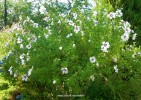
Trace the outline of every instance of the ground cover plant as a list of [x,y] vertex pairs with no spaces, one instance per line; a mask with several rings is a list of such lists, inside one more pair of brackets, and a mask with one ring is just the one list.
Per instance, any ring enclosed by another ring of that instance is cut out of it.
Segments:
[[[111,7],[103,4],[99,1],[92,2],[90,6],[90,3],[84,0],[80,1],[70,1],[66,7],[64,3],[53,1],[40,1],[32,2],[32,0],[22,1],[23,5],[20,9],[18,20],[18,22],[14,24],[11,29],[2,33],[5,35],[0,35],[2,46],[1,53],[6,55],[5,56],[3,71],[3,77],[8,80],[13,84],[19,86],[18,90],[24,95],[25,99],[30,100],[52,100],[61,99],[56,95],[85,95],[85,97],[79,99],[89,100],[88,99],[92,100],[99,99],[105,100],[124,99],[139,99],[141,90],[140,83],[141,61],[141,52],[140,47],[136,47],[135,43],[132,45],[127,44],[130,37],[134,41],[135,41],[137,34],[132,30],[129,22],[122,20],[123,14],[121,8],[111,11]],[[10,36],[10,40],[8,39],[5,46],[4,40],[2,41],[6,36]],[[69,99],[75,99],[74,97]]]

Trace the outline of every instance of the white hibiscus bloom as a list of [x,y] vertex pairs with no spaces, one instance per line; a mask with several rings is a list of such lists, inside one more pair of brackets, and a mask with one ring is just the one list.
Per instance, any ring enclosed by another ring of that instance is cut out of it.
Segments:
[[123,15],[122,11],[119,9],[117,9],[116,12],[115,12],[117,17],[122,17]]
[[8,71],[10,72],[10,75],[14,74],[13,73],[12,68],[14,67],[11,66]]
[[19,56],[21,57],[19,57],[21,60],[24,59],[25,54],[23,53],[23,54]]
[[25,73],[22,77],[22,81],[27,81],[28,79],[28,77]]
[[27,45],[26,46],[27,49],[31,49],[31,44],[29,44]]
[[23,44],[20,44],[20,49],[23,49],[24,48]]
[[33,68],[33,65],[32,68],[28,70],[28,76],[30,76],[32,72]]
[[96,62],[96,58],[93,56],[94,57],[90,57],[89,59],[91,63],[95,63]]
[[124,33],[121,37],[122,41],[128,41],[129,37],[129,34],[128,33]]
[[136,32],[135,34],[133,34],[132,40],[135,40],[137,36]]
[[45,14],[46,10],[46,8],[42,5],[41,4],[39,11],[41,14]]
[[116,64],[114,67],[115,72],[118,73],[118,69]]
[[24,65],[25,65],[25,60],[23,59],[21,59],[21,64]]
[[53,84],[56,84],[56,80],[53,80]]
[[107,17],[110,19],[114,19],[116,16],[117,15],[113,12],[110,12]]
[[69,22],[69,25],[74,26],[75,25],[73,21],[71,20],[67,21]]
[[62,74],[68,74],[68,69],[66,68],[61,68]]
[[73,44],[73,48],[74,47],[77,45]]
[[74,32],[77,33],[80,31],[80,26],[75,26],[74,28]]
[[94,81],[95,79],[94,75],[91,75],[90,78],[90,80]]
[[108,50],[107,50],[110,46],[109,42],[104,42],[106,41],[102,42],[101,50],[104,52],[108,52]]
[[18,44],[22,43],[23,40],[20,38],[18,38],[17,41]]
[[76,21],[77,17],[77,13],[73,13],[73,17]]
[[62,47],[59,47],[59,50],[62,50]]
[[125,27],[124,29],[125,33],[126,33],[130,34],[131,32],[131,31],[130,27]]

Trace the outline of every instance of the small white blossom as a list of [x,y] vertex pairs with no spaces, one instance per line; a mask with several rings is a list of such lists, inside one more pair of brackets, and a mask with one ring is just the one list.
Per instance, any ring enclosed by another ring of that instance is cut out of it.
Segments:
[[122,41],[128,41],[129,37],[129,34],[128,33],[124,33],[121,37]]
[[47,34],[46,33],[45,38],[48,38],[50,36]]
[[17,41],[18,44],[22,43],[23,40],[20,38],[18,38]]
[[124,29],[125,33],[130,34],[131,30],[130,27],[125,27]]
[[75,26],[74,28],[74,32],[77,33],[80,31],[80,26]]
[[94,15],[96,18],[97,14],[97,11],[94,11],[93,13],[93,17]]
[[94,75],[91,75],[90,78],[90,80],[94,81],[95,79]]
[[22,81],[27,81],[28,79],[28,77],[25,73],[22,77]]
[[19,56],[21,57],[19,57],[21,60],[24,59],[25,54],[23,53],[23,54]]
[[66,68],[61,68],[62,74],[68,74],[68,69]]
[[115,72],[118,73],[118,69],[116,64],[114,67]]
[[23,59],[21,59],[21,64],[24,65],[25,65],[25,60]]
[[107,50],[110,46],[109,42],[104,42],[106,41],[102,42],[101,50],[104,52],[108,52],[108,50]]
[[77,17],[77,13],[73,13],[73,17],[76,21]]
[[39,10],[41,14],[45,14],[46,12],[46,8],[42,5],[41,5]]
[[12,69],[14,67],[11,66],[8,71],[10,72],[10,76],[11,75],[13,74]]
[[68,38],[72,36],[74,34],[71,33],[67,35],[66,38]]
[[33,68],[33,65],[32,68],[28,70],[28,76],[30,76],[32,72]]
[[132,40],[135,40],[137,36],[136,32],[135,34],[133,34]]
[[96,58],[93,56],[94,57],[90,57],[89,59],[91,63],[95,63],[96,62]]
[[29,44],[27,45],[26,46],[27,49],[31,49],[31,44]]
[[23,44],[20,44],[20,49],[23,49],[24,48]]
[[69,22],[69,25],[74,26],[75,25],[73,21],[71,20],[67,21]]
[[115,12],[117,17],[122,17],[123,15],[122,11],[119,9],[117,9],[116,12]]
[[77,45],[73,44],[73,48],[74,47]]
[[114,57],[111,59],[115,62],[117,62],[117,58]]
[[53,80],[53,84],[56,84],[56,80]]
[[62,50],[62,47],[59,47],[59,50]]
[[111,12],[108,14],[108,18],[111,19],[115,18],[116,16],[117,15],[113,12]]
[[14,78],[16,78],[18,76],[17,71],[14,73]]

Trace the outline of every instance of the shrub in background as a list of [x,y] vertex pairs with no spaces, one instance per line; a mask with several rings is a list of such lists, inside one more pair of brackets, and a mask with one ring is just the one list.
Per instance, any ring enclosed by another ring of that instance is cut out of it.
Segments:
[[[90,8],[90,6],[85,6],[86,2],[84,1],[80,3],[84,6],[80,6],[76,4],[81,2],[71,2],[71,6],[69,10],[65,12],[61,12],[60,7],[59,9],[55,2],[33,2],[25,3],[25,7],[22,8],[22,12],[19,18],[19,21],[11,32],[13,35],[11,43],[12,47],[6,58],[7,59],[4,65],[4,71],[3,76],[8,79],[14,84],[18,85],[25,96],[25,98],[44,100],[49,99],[57,99],[57,95],[63,95],[67,94],[75,95],[86,94],[86,98],[95,99],[102,99],[101,94],[104,100],[109,94],[112,99],[130,99],[130,94],[132,93],[132,98],[140,98],[140,90],[136,90],[140,88],[140,64],[141,54],[140,47],[136,47],[135,45],[130,45],[126,44],[129,38],[129,37],[136,38],[136,34],[131,30],[131,26],[128,22],[121,20],[122,14],[121,9],[118,9],[114,12],[108,12],[105,6],[101,6],[100,2],[93,2],[93,8]],[[93,97],[93,93],[99,93],[100,91],[101,95]],[[133,86],[136,82],[136,87]],[[93,86],[97,84],[97,87]]]

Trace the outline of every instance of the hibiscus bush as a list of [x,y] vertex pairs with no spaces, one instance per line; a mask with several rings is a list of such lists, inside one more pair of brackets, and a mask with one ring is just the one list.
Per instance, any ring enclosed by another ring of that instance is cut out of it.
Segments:
[[92,2],[90,6],[89,2],[83,1],[70,1],[67,6],[63,3],[52,1],[53,2],[43,1],[32,2],[29,0],[22,9],[21,15],[19,17],[19,22],[15,24],[13,30],[10,31],[11,37],[10,47],[12,47],[7,54],[6,59],[4,66],[4,71],[3,76],[8,79],[14,84],[19,85],[20,90],[25,96],[26,98],[43,100],[50,99],[65,99],[69,97],[61,97],[61,95],[68,95],[72,97],[75,95],[80,96],[86,95],[84,97],[80,97],[80,99],[122,99],[135,99],[140,97],[140,83],[141,61],[141,52],[140,47],[136,47],[134,42],[132,46],[127,44],[129,38],[131,37],[134,41],[136,38],[136,33],[130,28],[131,24],[126,21],[122,20],[122,13],[121,8],[111,12],[108,7],[103,5],[99,2]]

